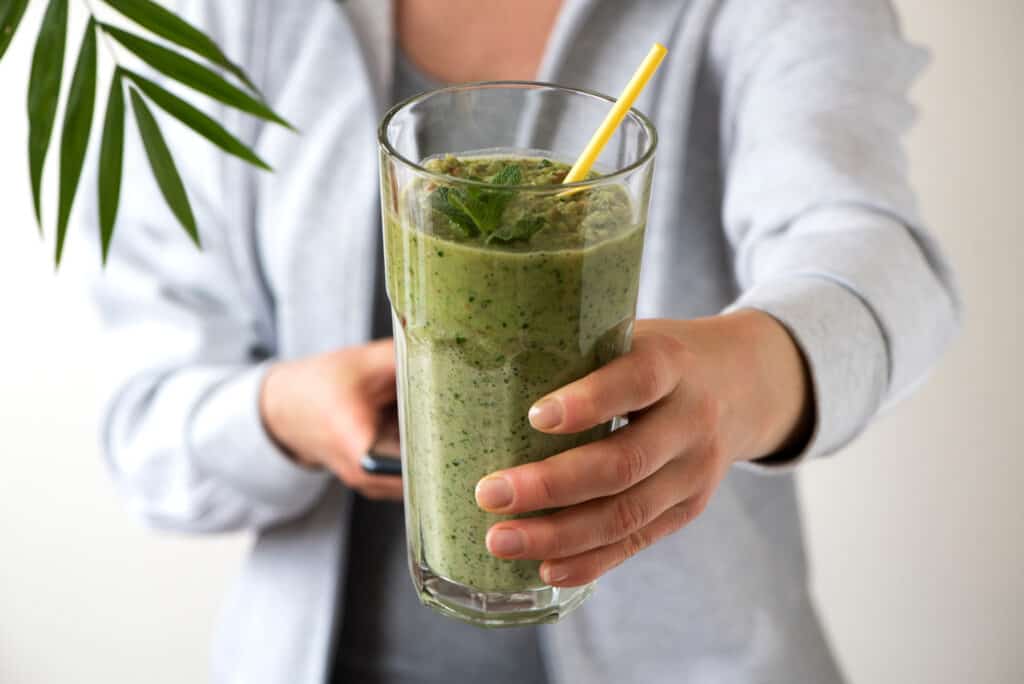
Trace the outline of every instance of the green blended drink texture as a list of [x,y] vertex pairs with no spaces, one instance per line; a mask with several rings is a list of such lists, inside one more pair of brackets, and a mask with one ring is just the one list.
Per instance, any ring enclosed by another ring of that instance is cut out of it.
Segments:
[[[386,193],[384,210],[388,292],[395,314],[407,504],[407,526],[414,562],[445,578],[485,592],[512,592],[543,588],[536,561],[508,561],[495,558],[485,548],[485,534],[493,523],[512,517],[486,513],[475,504],[474,487],[481,478],[494,471],[540,460],[607,435],[610,425],[571,435],[548,435],[532,429],[526,416],[531,405],[544,395],[595,370],[628,349],[635,312],[644,227],[634,222],[634,205],[623,185],[606,185],[566,194],[555,188],[531,191],[524,187],[558,185],[570,167],[537,157],[497,156],[456,158],[450,156],[426,161],[426,169],[452,177],[450,186],[441,180],[417,179],[399,195]],[[457,179],[476,179],[489,185],[461,185]]]

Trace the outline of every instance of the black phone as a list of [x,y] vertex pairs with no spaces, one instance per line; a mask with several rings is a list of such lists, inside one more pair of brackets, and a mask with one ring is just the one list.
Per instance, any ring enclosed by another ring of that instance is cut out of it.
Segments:
[[400,458],[393,456],[376,453],[371,450],[361,460],[361,466],[367,472],[376,475],[381,475],[400,476],[402,473],[402,467]]
[[376,440],[361,460],[361,467],[368,473],[375,475],[398,476],[402,475],[402,467],[400,457],[399,425],[397,404],[391,404],[383,409],[380,416]]

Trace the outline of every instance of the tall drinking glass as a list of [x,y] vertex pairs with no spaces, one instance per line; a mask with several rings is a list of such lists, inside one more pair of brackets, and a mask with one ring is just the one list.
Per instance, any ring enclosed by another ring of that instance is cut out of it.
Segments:
[[536,461],[608,435],[611,424],[573,435],[548,435],[532,429],[526,415],[532,403],[551,391],[585,375],[628,350],[633,327],[656,138],[651,122],[632,110],[608,144],[588,180],[566,186],[559,183],[614,101],[596,93],[532,82],[497,82],[455,86],[426,93],[397,105],[383,119],[379,131],[387,291],[392,306],[397,354],[399,411],[406,520],[412,578],[422,601],[440,612],[476,624],[494,626],[554,622],[584,601],[593,585],[569,589],[549,587],[540,579],[538,561],[500,560],[487,552],[484,535],[492,524],[510,517],[483,512],[473,499],[476,482],[493,471]]

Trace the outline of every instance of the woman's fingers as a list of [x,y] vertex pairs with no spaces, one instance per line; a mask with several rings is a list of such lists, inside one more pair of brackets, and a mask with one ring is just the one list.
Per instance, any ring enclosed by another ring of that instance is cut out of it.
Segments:
[[673,506],[692,495],[704,482],[699,474],[696,460],[674,460],[651,477],[624,492],[571,507],[547,516],[500,522],[490,528],[486,540],[489,551],[499,557],[543,560],[573,556],[594,549],[614,544],[647,527]]
[[378,407],[395,402],[397,397],[396,380],[396,362],[393,337],[375,341],[367,344],[360,360],[355,388],[360,397],[372,405]]
[[559,389],[538,401],[529,411],[529,420],[534,428],[545,432],[562,434],[579,432],[607,422],[613,418],[649,407],[670,393],[677,383],[686,350],[680,342],[666,335],[648,335],[636,337],[631,351],[579,380]]
[[476,501],[485,510],[504,514],[519,513],[568,506],[617,493],[648,477],[662,467],[678,452],[679,445],[668,429],[670,419],[665,413],[651,412],[606,438],[556,455],[544,460],[491,474],[479,482],[476,489]]
[[380,500],[401,501],[403,498],[403,491],[401,478],[396,476],[375,476],[387,479],[389,481],[378,484],[367,485],[359,490],[362,495],[373,500]]
[[715,406],[711,402],[681,395],[668,398],[651,410],[633,419],[629,425],[606,438],[562,453],[541,461],[494,473],[479,481],[476,491],[477,503],[486,510],[504,514],[519,513],[563,507],[619,493],[651,476],[667,463],[692,447],[706,442],[718,419]]
[[571,557],[545,561],[540,568],[541,579],[547,584],[560,587],[571,587],[583,585],[591,582],[665,536],[679,530],[693,520],[703,511],[710,494],[702,494],[686,500],[670,508],[650,524],[617,542]]
[[[388,404],[382,406],[372,402],[363,395],[356,395],[349,398],[339,406],[332,427],[335,438],[331,452],[323,461],[350,488],[372,499],[386,499],[399,500],[403,497],[401,476],[369,474],[362,466],[362,459],[369,449],[379,450],[382,454],[398,456],[400,452],[397,430],[397,413],[392,417],[392,411],[398,408]],[[379,356],[384,345],[375,342],[376,352]]]

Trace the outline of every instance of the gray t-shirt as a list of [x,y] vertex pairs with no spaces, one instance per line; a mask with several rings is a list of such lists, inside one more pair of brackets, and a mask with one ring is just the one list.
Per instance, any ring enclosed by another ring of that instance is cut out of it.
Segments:
[[[449,684],[453,682],[487,682],[491,684],[544,684],[547,680],[536,628],[486,630],[445,618],[419,604],[409,577],[402,503],[372,501],[356,495],[349,536],[347,578],[343,594],[344,604],[333,681],[364,684]],[[437,86],[399,53],[396,58],[394,102]],[[383,281],[383,251],[378,249],[380,266],[375,293],[373,337],[380,338],[392,335],[390,312]]]

